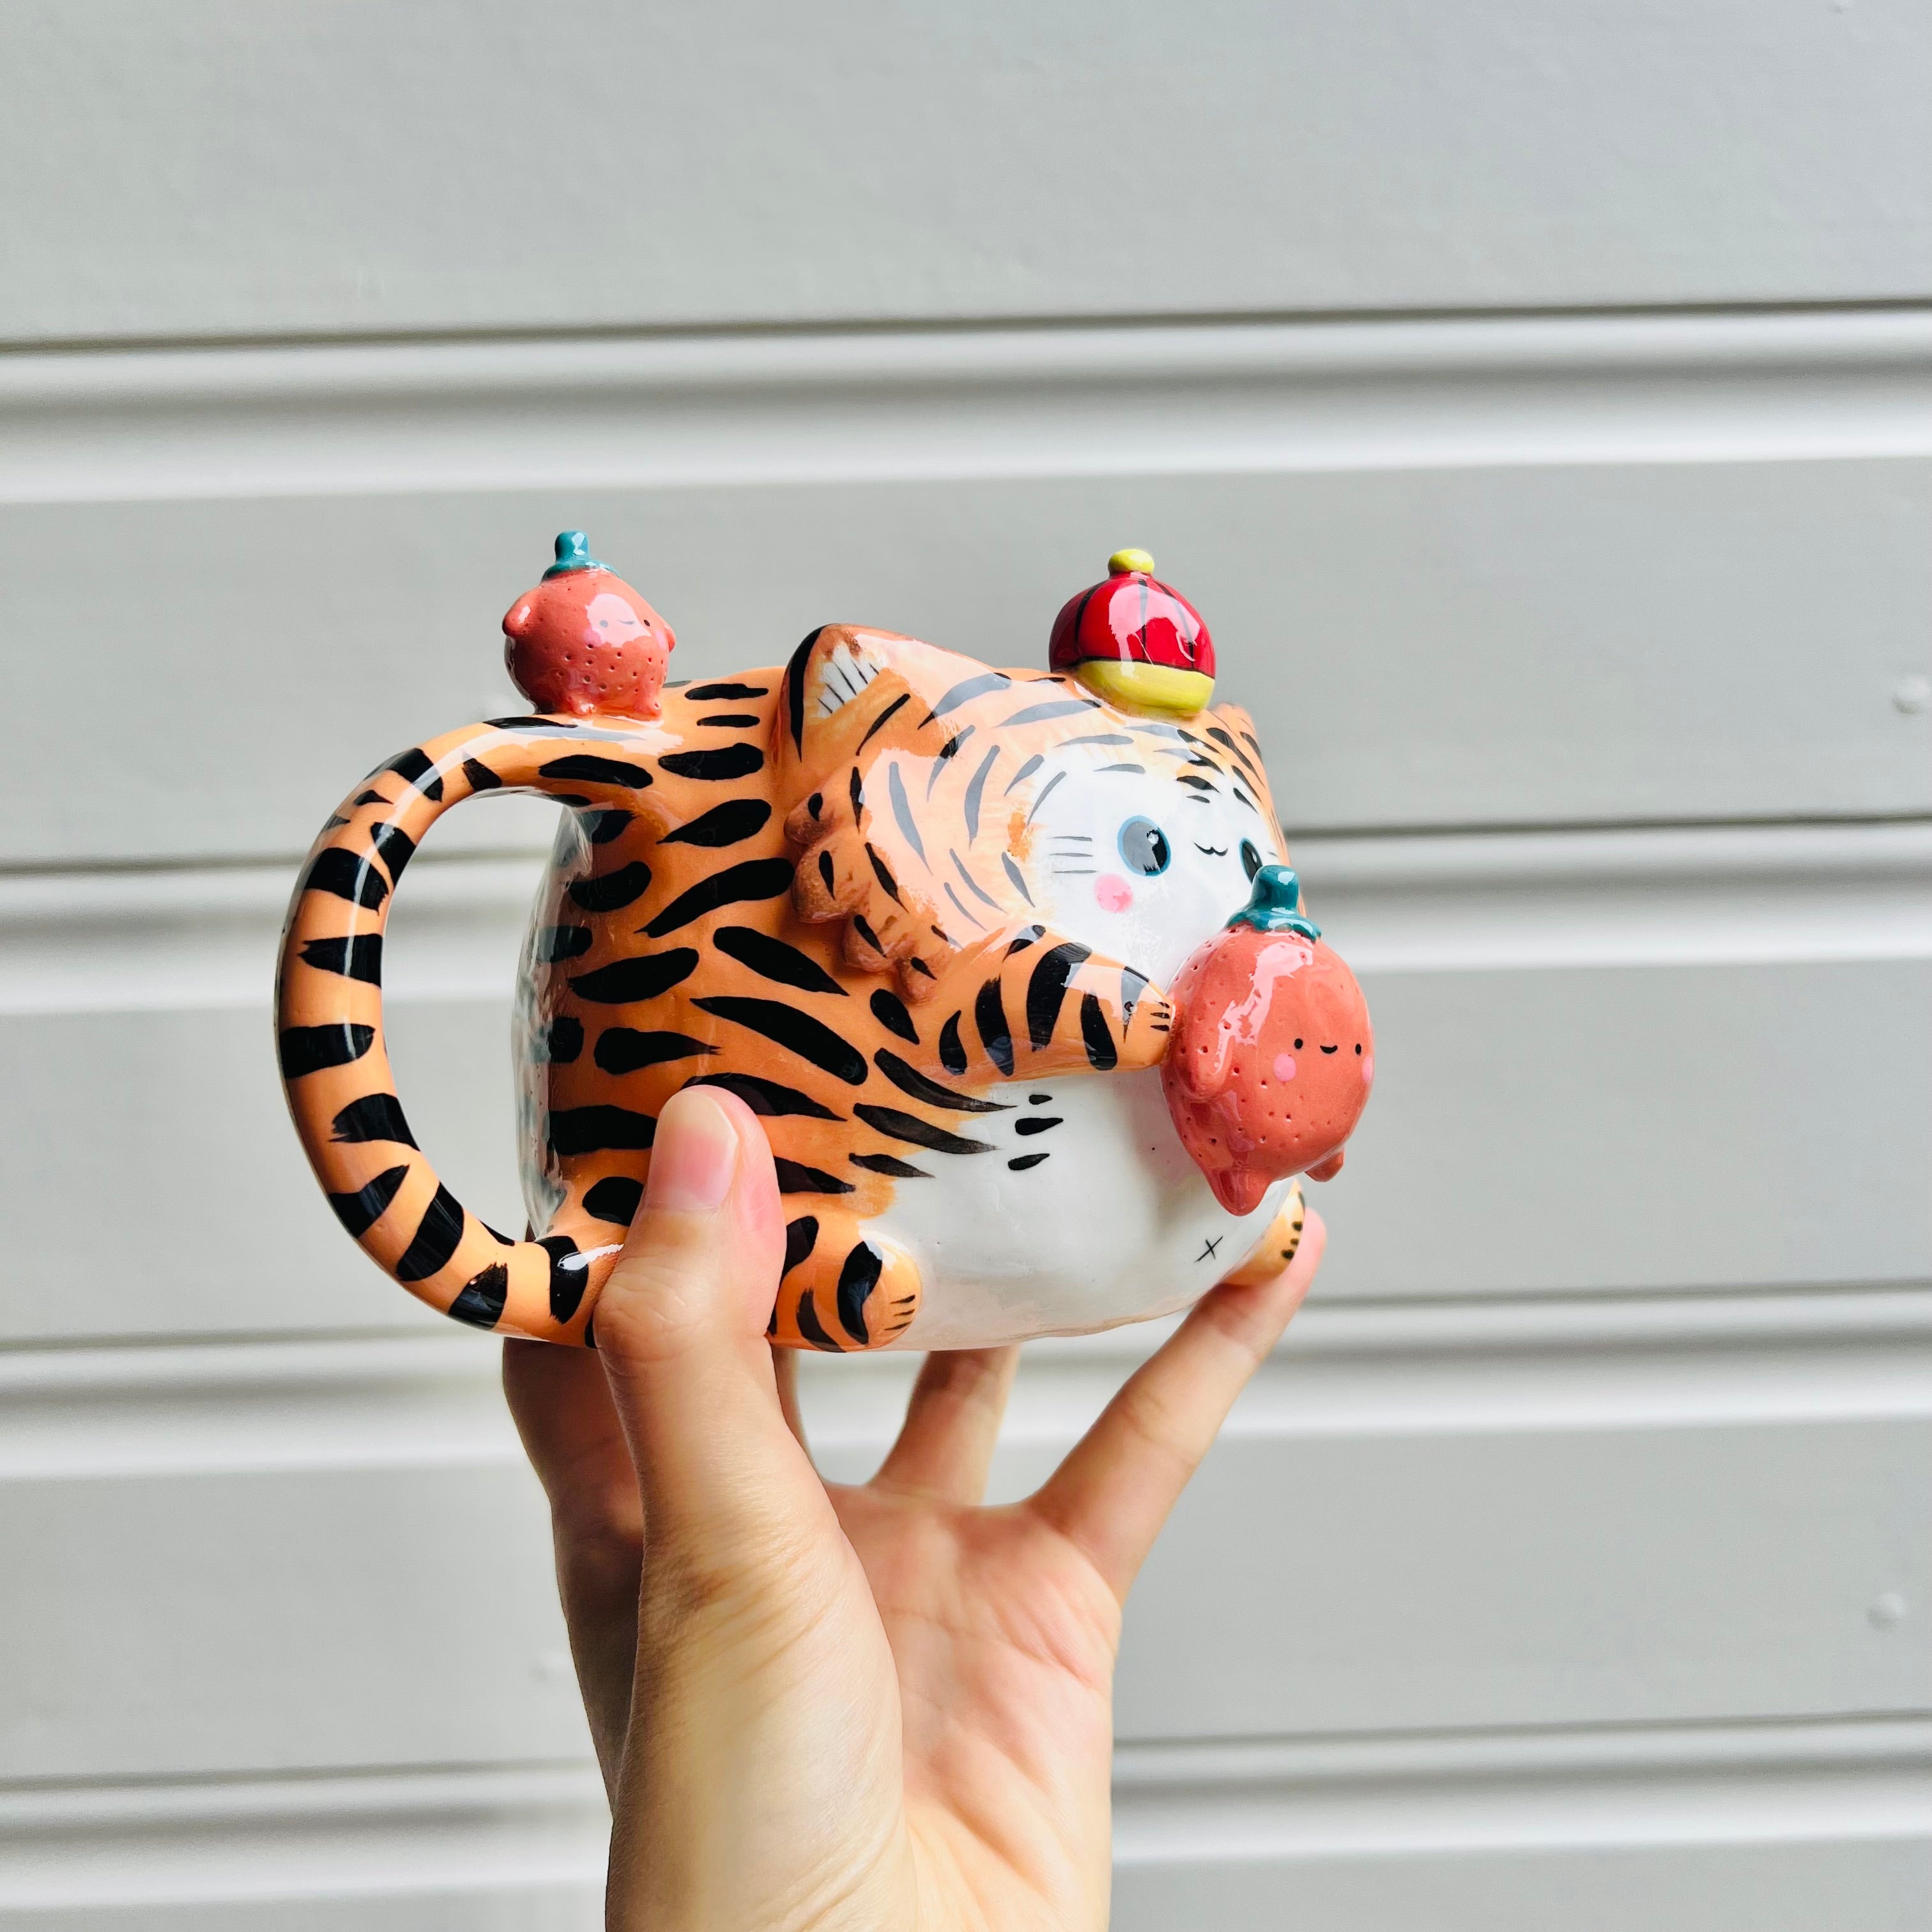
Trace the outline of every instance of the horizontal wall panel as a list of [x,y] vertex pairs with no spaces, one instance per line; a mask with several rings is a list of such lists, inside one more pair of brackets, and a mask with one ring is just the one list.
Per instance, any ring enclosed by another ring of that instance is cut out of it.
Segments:
[[1374,8],[1219,0],[1185,14],[1082,0],[1044,10],[1006,0],[961,17],[866,0],[820,16],[734,0],[698,11],[436,3],[407,10],[201,0],[160,15],[129,0],[9,8],[0,66],[32,78],[8,120],[0,168],[62,191],[9,197],[0,238],[8,276],[0,330],[14,340],[696,322],[1844,299],[1932,291],[1932,225],[1920,189],[1932,160],[1922,103],[1932,82],[1932,28],[1911,8],[1760,8],[1720,0],[1636,14],[1493,0],[1448,10],[1416,0]]
[[[1912,1282],[1932,1280],[1932,830],[1904,826],[1301,842],[1295,850],[1330,939],[1360,968],[1378,1028],[1378,1092],[1338,1180],[1310,1191],[1334,1234],[1321,1296],[1382,1298]],[[0,900],[0,1036],[11,1074],[0,1115],[14,1155],[0,1172],[0,1209],[14,1233],[11,1266],[0,1281],[0,1334],[14,1339],[418,1326],[432,1319],[356,1253],[328,1213],[285,1120],[265,1008],[286,874],[268,868],[7,881]],[[507,1013],[534,862],[423,858],[399,897],[387,976],[398,1079],[418,1136],[462,1198],[501,1227],[518,1220]]]
[[[1118,1697],[1124,1739],[1825,1716],[1918,1707],[1932,1659],[1924,1522],[1932,1504],[1932,1322],[1924,1295],[1726,1299],[1708,1314],[1661,1300],[1606,1330],[1600,1304],[1545,1305],[1499,1326],[1492,1316],[1314,1310],[1262,1372],[1177,1514],[1130,1606]],[[581,1728],[550,1590],[542,1507],[494,1390],[495,1351],[480,1337],[10,1354],[0,1358],[0,1538],[36,1558],[0,1573],[0,1619],[37,1669],[0,1683],[0,1778],[58,1779],[555,1758],[581,1750]],[[1150,1337],[1136,1334],[1030,1354],[994,1477],[996,1493],[1018,1494],[1040,1480]],[[808,1414],[829,1471],[859,1474],[882,1452],[910,1364],[814,1364]]]
[[[0,523],[0,562],[19,638],[65,638],[88,626],[116,702],[88,709],[82,736],[53,728],[17,735],[0,787],[0,858],[15,862],[294,856],[362,772],[418,739],[515,703],[501,666],[500,615],[546,562],[550,532],[580,524],[677,626],[680,674],[700,676],[778,662],[815,624],[848,619],[903,631],[1001,663],[1042,664],[1052,615],[1128,536],[1144,543],[1209,616],[1220,656],[1220,694],[1254,711],[1290,830],[1887,814],[1932,810],[1932,712],[1910,681],[1932,669],[1932,460],[1533,467],[534,490],[15,506]],[[67,716],[79,687],[69,652],[18,652],[12,699],[23,716]],[[450,847],[500,844],[511,821],[465,808],[436,836]],[[86,612],[77,608],[73,558],[89,558]]]
[[[1342,1928],[1418,1923],[1458,1932],[1543,1932],[1552,1923],[1601,1932],[1796,1932],[1849,1923],[1895,1932],[1919,1928],[1932,1870],[1932,1766],[1922,1721],[1402,1738],[1364,1742],[1123,1748],[1116,1761],[1114,1924],[1151,1931],[1208,1923]],[[601,1790],[587,1766],[0,1791],[0,1925],[13,1932],[214,1926],[220,1932],[576,1932],[600,1926],[604,1815]]]

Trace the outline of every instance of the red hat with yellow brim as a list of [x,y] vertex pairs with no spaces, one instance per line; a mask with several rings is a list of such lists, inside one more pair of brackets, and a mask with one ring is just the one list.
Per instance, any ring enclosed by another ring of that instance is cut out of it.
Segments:
[[1123,710],[1160,716],[1190,716],[1204,709],[1212,698],[1216,663],[1211,637],[1199,614],[1184,597],[1154,576],[1154,559],[1144,550],[1118,550],[1108,560],[1108,578],[1074,596],[1062,608],[1052,628],[1049,652],[1050,669],[1071,674],[1088,688]]

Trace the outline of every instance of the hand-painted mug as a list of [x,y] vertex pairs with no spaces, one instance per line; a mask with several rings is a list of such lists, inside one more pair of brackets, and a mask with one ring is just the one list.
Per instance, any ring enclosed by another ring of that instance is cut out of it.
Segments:
[[[294,892],[278,974],[280,1066],[297,1130],[338,1217],[380,1266],[435,1308],[500,1334],[590,1344],[596,1297],[643,1196],[657,1112],[682,1086],[708,1083],[737,1094],[763,1118],[788,1215],[787,1249],[770,1332],[779,1343],[826,1349],[948,1348],[1096,1329],[1174,1311],[1243,1269],[1272,1272],[1293,1253],[1304,1215],[1297,1174],[1334,1173],[1373,1079],[1372,1035],[1359,987],[1300,909],[1250,717],[1211,699],[1214,647],[1198,613],[1133,550],[1060,613],[1046,671],[998,669],[908,638],[843,624],[814,629],[782,664],[698,684],[664,684],[673,634],[656,610],[566,532],[545,578],[504,620],[509,669],[537,712],[466,726],[404,752],[364,779],[326,824]],[[544,793],[566,808],[521,962],[515,1029],[526,1239],[496,1232],[459,1204],[411,1137],[384,1050],[380,984],[384,926],[396,882],[431,822],[461,800],[507,788]]]

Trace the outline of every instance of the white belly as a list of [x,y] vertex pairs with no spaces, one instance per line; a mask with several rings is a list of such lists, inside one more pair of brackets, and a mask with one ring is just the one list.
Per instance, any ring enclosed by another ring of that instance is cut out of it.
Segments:
[[[1276,1183],[1252,1214],[1237,1217],[1222,1209],[1180,1145],[1168,1113],[1157,1069],[1129,1074],[1072,1076],[1003,1085],[988,1094],[1012,1111],[962,1118],[956,1131],[994,1144],[993,1154],[919,1156],[932,1178],[900,1180],[892,1208],[873,1224],[918,1260],[925,1282],[919,1314],[895,1347],[921,1350],[984,1346],[1042,1334],[1083,1332],[1170,1312],[1188,1305],[1246,1258],[1280,1209],[1291,1183]],[[1018,1171],[1009,1163],[1044,1154]]]

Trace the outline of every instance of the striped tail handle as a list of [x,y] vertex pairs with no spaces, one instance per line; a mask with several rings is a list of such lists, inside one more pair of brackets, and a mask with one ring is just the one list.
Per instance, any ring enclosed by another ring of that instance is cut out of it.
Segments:
[[304,864],[290,904],[278,969],[277,1024],[281,1073],[292,1117],[310,1163],[338,1219],[380,1267],[428,1305],[469,1324],[505,1334],[579,1344],[590,1342],[590,1311],[617,1249],[581,1252],[567,1237],[518,1241],[491,1228],[458,1203],[415,1142],[395,1089],[382,1021],[382,952],[388,913],[404,868],[430,824],[451,806],[483,792],[535,791],[580,808],[631,803],[652,776],[638,760],[656,748],[658,734],[590,728],[558,718],[531,717],[469,725],[403,753],[370,774],[328,820]]

